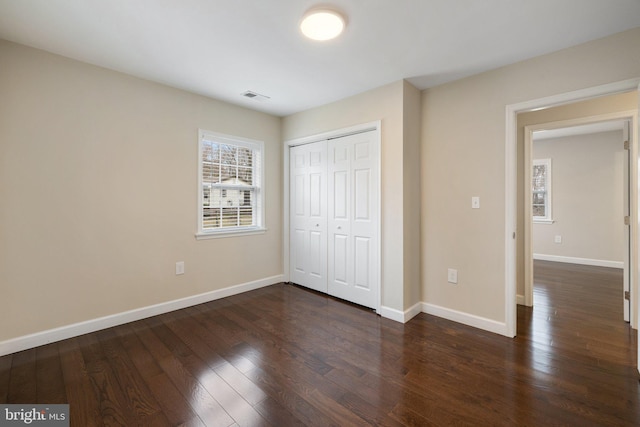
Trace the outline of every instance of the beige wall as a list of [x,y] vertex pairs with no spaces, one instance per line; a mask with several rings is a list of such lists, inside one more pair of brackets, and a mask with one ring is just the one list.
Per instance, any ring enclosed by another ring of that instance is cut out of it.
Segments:
[[[12,338],[282,274],[282,159],[280,119],[8,42],[0,41],[0,297],[0,342]],[[265,141],[266,165],[266,233],[262,235],[195,241],[197,210],[197,146],[198,128]],[[174,275],[175,261],[185,261],[186,272],[182,277]]]
[[[409,233],[415,233],[419,224],[413,224],[414,228],[410,228],[407,222],[412,220],[411,216],[405,213],[406,207],[416,203],[410,201],[406,203],[405,182],[405,162],[406,150],[418,150],[415,143],[416,139],[413,134],[405,135],[405,125],[404,110],[405,104],[417,108],[415,88],[402,80],[331,104],[299,113],[283,118],[282,125],[283,139],[288,140],[313,135],[372,121],[381,120],[382,142],[381,152],[382,208],[382,275],[381,286],[383,306],[403,311],[406,307],[405,287],[418,287],[415,268],[419,269],[419,253],[405,252],[416,245]],[[412,115],[407,121],[407,126],[420,126]],[[418,198],[419,185],[409,192]],[[416,178],[415,166],[407,170]],[[415,114],[413,108],[411,114]]]
[[420,275],[421,271],[420,260],[420,224],[421,220],[420,187],[421,178],[420,161],[421,94],[416,88],[407,82],[404,82],[403,109],[403,167],[404,235],[404,308],[407,309],[420,301]]
[[[640,77],[640,28],[539,57],[424,91],[422,104],[422,301],[433,305],[499,322],[505,322],[505,107],[509,105],[613,82]],[[447,267],[459,269],[459,282],[456,286],[447,283]],[[471,210],[471,196],[480,196],[482,208]],[[518,188],[523,188],[521,176]]]
[[[533,254],[577,258],[589,260],[623,262],[624,258],[624,225],[622,219],[624,215],[624,155],[622,130],[536,140],[533,144],[533,159],[551,159],[552,216],[553,224],[533,223]],[[562,243],[555,243],[554,238],[557,234],[562,237]]]

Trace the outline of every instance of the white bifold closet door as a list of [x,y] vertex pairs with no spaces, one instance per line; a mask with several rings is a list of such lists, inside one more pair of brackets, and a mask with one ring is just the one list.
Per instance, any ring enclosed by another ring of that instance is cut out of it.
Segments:
[[326,141],[291,147],[290,154],[290,281],[323,292],[327,293],[327,208]]
[[[290,154],[291,260],[291,281],[367,307],[378,308],[379,281],[376,266],[379,248],[378,229],[379,193],[378,189],[379,155],[375,132],[365,132],[291,148]],[[324,160],[324,164],[314,163],[312,159]]]

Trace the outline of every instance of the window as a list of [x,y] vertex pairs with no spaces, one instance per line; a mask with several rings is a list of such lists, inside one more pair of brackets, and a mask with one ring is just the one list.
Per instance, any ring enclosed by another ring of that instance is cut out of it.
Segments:
[[534,222],[549,223],[553,222],[551,215],[551,159],[538,159],[533,160],[532,193],[532,209]]
[[200,130],[199,139],[199,175],[198,238],[205,238],[236,233],[244,234],[263,231],[263,205],[262,176],[263,142],[251,140]]

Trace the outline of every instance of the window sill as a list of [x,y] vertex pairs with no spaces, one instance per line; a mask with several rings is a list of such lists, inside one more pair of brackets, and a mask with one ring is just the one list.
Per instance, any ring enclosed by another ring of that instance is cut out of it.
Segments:
[[203,240],[221,238],[235,237],[239,237],[253,235],[263,234],[268,230],[265,228],[253,228],[249,229],[233,230],[229,230],[210,232],[204,232],[196,233],[195,236],[196,240]]
[[533,222],[535,224],[544,224],[549,225],[554,223],[555,221],[552,219],[535,219],[534,217]]

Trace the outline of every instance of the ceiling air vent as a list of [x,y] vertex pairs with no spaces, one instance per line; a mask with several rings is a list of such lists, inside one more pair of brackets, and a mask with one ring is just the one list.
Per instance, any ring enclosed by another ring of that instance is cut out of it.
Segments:
[[265,95],[260,94],[252,91],[246,91],[241,95],[247,98],[252,99],[259,101],[265,101],[270,99],[270,97]]

